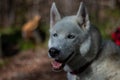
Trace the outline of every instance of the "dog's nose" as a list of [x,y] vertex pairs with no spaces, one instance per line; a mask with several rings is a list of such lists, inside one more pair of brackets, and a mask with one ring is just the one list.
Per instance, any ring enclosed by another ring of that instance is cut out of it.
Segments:
[[50,56],[54,58],[58,56],[60,52],[58,49],[54,48],[50,48],[49,51]]

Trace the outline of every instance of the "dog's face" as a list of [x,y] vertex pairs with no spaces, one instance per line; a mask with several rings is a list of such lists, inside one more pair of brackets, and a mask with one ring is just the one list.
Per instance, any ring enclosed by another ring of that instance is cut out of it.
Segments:
[[85,7],[82,2],[78,11],[77,15],[65,17],[66,18],[61,19],[60,15],[55,5],[55,4],[54,2],[51,9],[50,20],[50,33],[49,46],[48,44],[49,48],[49,56],[55,60],[52,64],[55,70],[57,70],[61,69],[61,66],[62,68],[64,64],[62,63],[67,63],[69,59],[75,55],[76,51],[78,51],[82,43],[85,39],[87,35],[87,33],[89,29],[89,24],[90,26],[89,22],[88,15]]

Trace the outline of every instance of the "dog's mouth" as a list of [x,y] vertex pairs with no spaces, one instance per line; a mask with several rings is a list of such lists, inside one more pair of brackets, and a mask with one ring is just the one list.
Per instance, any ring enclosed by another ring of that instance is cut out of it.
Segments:
[[55,60],[51,62],[53,68],[53,72],[54,71],[58,72],[62,70],[64,66],[64,63],[59,62],[56,60]]
[[64,61],[54,60],[51,62],[53,71],[58,72],[62,70],[66,63],[70,61],[74,56],[74,52],[72,52]]

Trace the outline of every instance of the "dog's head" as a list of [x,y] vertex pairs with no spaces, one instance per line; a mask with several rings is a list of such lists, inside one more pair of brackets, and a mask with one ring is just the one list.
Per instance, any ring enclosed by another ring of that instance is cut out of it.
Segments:
[[60,70],[59,69],[64,65],[61,63],[67,63],[69,59],[75,55],[81,46],[83,42],[88,36],[89,35],[88,32],[90,27],[90,23],[87,11],[83,3],[81,2],[79,9],[76,15],[64,17],[65,18],[61,18],[60,14],[57,9],[55,3],[52,4],[50,15],[50,37],[48,47],[49,45],[49,56],[55,60],[52,64],[53,64],[54,69]]

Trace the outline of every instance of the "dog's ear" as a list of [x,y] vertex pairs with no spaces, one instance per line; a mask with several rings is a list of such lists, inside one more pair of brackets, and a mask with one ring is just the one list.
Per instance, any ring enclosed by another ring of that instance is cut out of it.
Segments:
[[86,8],[83,2],[81,2],[80,5],[79,9],[77,13],[77,17],[78,25],[81,27],[83,28],[81,29],[88,30],[90,26],[89,16]]
[[52,5],[50,13],[50,27],[54,26],[56,22],[60,20],[61,18],[60,13],[59,13],[55,4],[55,2],[53,2]]

